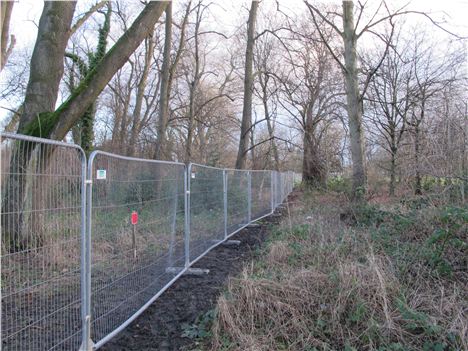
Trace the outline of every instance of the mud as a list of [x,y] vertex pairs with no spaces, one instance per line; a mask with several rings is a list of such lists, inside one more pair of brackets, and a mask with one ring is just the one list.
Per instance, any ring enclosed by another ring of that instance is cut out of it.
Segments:
[[194,340],[187,337],[183,337],[184,325],[194,323],[198,317],[213,309],[219,296],[225,288],[228,278],[239,274],[243,266],[254,257],[264,242],[269,233],[271,225],[280,221],[282,209],[278,209],[273,216],[267,217],[260,221],[258,226],[246,227],[230,239],[242,241],[239,246],[231,245],[221,245],[215,248],[193,266],[195,268],[210,269],[209,274],[199,275],[185,275],[180,278],[165,292],[141,315],[122,332],[103,346],[100,350],[112,351],[119,350],[158,350],[165,351],[190,350],[194,346]]

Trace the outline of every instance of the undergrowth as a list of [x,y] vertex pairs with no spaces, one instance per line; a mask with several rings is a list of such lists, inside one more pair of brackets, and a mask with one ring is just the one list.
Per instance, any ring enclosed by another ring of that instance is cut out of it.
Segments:
[[468,337],[467,304],[466,298],[467,278],[466,268],[468,208],[454,206],[436,207],[428,205],[416,207],[401,203],[385,207],[366,205],[357,206],[348,204],[343,195],[307,192],[289,207],[289,216],[278,226],[272,228],[272,232],[258,259],[246,266],[239,277],[231,278],[226,291],[219,299],[207,346],[213,350],[350,350],[435,350],[466,350]]

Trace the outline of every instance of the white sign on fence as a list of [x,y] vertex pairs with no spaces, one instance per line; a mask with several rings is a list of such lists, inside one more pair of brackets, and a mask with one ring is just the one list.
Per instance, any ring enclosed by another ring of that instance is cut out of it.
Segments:
[[97,170],[97,174],[96,177],[98,180],[102,180],[106,179],[107,172],[106,171],[101,169],[102,170]]

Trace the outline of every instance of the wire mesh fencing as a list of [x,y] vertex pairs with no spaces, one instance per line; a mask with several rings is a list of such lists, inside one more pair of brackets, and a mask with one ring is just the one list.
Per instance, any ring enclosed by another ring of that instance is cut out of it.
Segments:
[[273,194],[271,189],[272,175],[271,171],[254,170],[256,171],[249,171],[251,180],[251,220],[256,220],[272,212],[273,211],[272,204],[272,194]]
[[84,231],[84,202],[85,156],[79,146],[5,133],[0,135],[1,193],[1,350],[69,350],[78,349],[81,341],[82,315],[82,303],[80,291],[84,284],[80,281],[82,265],[81,256]]
[[249,173],[241,170],[226,170],[226,185],[227,183],[226,196],[227,211],[226,216],[226,234],[235,232],[249,223]]
[[114,336],[145,310],[152,302],[193,264],[212,249],[249,224],[273,212],[293,188],[294,174],[290,172],[235,170],[210,167],[201,165],[133,158],[98,151],[92,152],[88,159],[78,145],[5,133],[0,135],[1,193],[1,350],[96,350]]
[[89,167],[89,177],[92,181],[92,191],[88,202],[92,207],[90,231],[91,235],[91,336],[97,346],[104,343],[136,316],[141,308],[147,304],[183,270],[185,263],[184,238],[185,164],[129,158],[97,151],[90,156]]
[[189,164],[189,223],[190,227],[189,244],[189,256],[190,262],[193,262],[211,248],[224,239],[224,171],[221,169],[194,164]]

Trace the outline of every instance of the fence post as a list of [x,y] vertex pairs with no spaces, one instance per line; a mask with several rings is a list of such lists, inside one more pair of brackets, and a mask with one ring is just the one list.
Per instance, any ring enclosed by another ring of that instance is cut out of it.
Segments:
[[87,193],[88,189],[86,165],[86,157],[83,152],[81,159],[81,165],[82,169],[81,178],[81,214],[80,212],[81,220],[81,225],[80,229],[81,235],[81,251],[80,255],[81,267],[81,305],[82,337],[80,350],[84,351],[88,350],[89,338],[89,332],[87,314],[88,313],[87,306],[87,301],[88,297],[87,290],[87,248]]
[[184,226],[185,226],[184,233],[184,239],[185,261],[185,267],[188,268],[190,264],[190,223],[190,184],[192,164],[189,164],[188,167],[186,165],[186,171],[184,177],[185,178],[184,185],[184,219],[185,217]]
[[274,210],[274,190],[275,192],[274,185],[274,171],[270,171],[270,178],[271,178],[270,182],[270,186],[271,190],[270,189],[271,199],[271,211],[273,214]]
[[252,222],[251,221],[251,205],[252,201],[251,200],[252,196],[251,185],[251,172],[249,171],[247,171],[248,179],[248,186],[247,184],[248,190],[248,223]]
[[92,196],[93,174],[93,163],[95,155],[94,152],[89,155],[87,170],[84,176],[85,177],[84,182],[85,186],[84,191],[84,202],[85,212],[82,211],[82,216],[84,212],[85,226],[85,230],[84,234],[85,238],[84,243],[84,251],[82,254],[82,258],[84,261],[84,279],[83,281],[84,285],[82,299],[84,315],[82,331],[82,343],[79,351],[91,351],[93,348],[93,343],[91,337],[91,266],[92,244],[91,240],[92,232]]
[[227,179],[228,175],[225,169],[223,169],[223,196],[224,216],[224,237],[226,240],[227,236],[227,220],[228,222],[227,215]]

